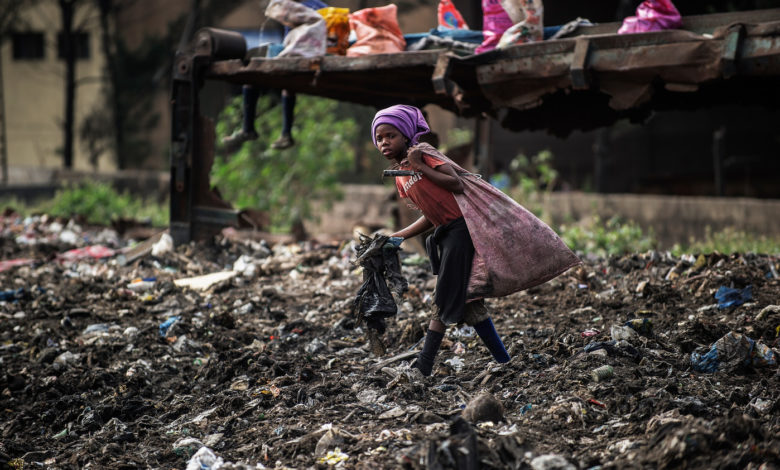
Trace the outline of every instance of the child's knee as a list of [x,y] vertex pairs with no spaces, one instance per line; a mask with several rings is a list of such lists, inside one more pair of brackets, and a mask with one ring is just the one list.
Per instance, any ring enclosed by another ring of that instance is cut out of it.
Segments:
[[463,320],[467,325],[472,326],[490,318],[490,314],[483,300],[481,299],[467,303],[465,307]]

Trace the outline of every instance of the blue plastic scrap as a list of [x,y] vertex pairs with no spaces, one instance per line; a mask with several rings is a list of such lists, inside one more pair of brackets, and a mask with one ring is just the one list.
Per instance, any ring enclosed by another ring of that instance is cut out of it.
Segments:
[[172,325],[182,318],[179,316],[171,316],[164,322],[159,326],[159,332],[161,337],[166,337],[169,330]]
[[719,368],[718,351],[715,344],[713,344],[710,350],[703,355],[695,352],[691,353],[691,361],[692,367],[695,371],[703,373],[715,373]]
[[22,298],[24,291],[23,287],[18,289],[12,290],[0,291],[0,301],[10,301],[17,300]]
[[749,285],[743,289],[735,289],[721,286],[715,294],[715,298],[718,302],[720,309],[728,308],[734,306],[739,306],[752,299],[752,285]]

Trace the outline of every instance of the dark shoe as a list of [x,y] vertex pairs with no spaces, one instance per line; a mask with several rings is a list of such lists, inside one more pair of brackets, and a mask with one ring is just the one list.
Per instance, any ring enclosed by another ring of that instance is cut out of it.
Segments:
[[295,143],[293,139],[290,135],[282,135],[281,137],[271,144],[271,148],[280,150],[292,147]]
[[227,151],[231,153],[237,151],[241,147],[243,143],[249,140],[255,140],[258,138],[258,134],[254,130],[250,131],[239,130],[234,132],[230,135],[225,137],[221,140]]

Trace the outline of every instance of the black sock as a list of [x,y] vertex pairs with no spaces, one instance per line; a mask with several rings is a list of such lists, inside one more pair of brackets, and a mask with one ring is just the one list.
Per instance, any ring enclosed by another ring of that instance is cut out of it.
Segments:
[[255,122],[256,107],[260,94],[260,90],[252,86],[245,85],[242,89],[243,100],[243,104],[242,106],[243,110],[242,131],[249,133],[255,132]]
[[501,340],[497,332],[491,319],[489,318],[478,323],[473,326],[477,333],[498,363],[504,363],[509,362],[510,357]]
[[444,337],[443,332],[434,331],[429,329],[427,332],[424,343],[423,349],[418,356],[416,366],[425,376],[431,376],[434,360],[436,355]]

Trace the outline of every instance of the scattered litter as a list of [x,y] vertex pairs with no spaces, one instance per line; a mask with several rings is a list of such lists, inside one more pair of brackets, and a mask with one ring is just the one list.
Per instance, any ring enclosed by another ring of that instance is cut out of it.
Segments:
[[[412,285],[395,303],[400,306],[385,327],[386,353],[378,356],[368,350],[370,328],[356,322],[351,303],[363,280],[349,242],[271,242],[218,236],[209,244],[192,243],[152,254],[154,244],[164,245],[162,232],[140,243],[65,222],[34,218],[0,226],[7,260],[36,260],[0,270],[0,386],[5,414],[0,425],[0,464],[34,467],[67,467],[71,461],[87,469],[138,466],[209,469],[316,468],[600,468],[707,468],[711,462],[748,462],[757,468],[776,462],[780,390],[776,350],[780,320],[780,284],[765,275],[776,257],[752,254],[684,256],[652,252],[603,259],[588,256],[583,267],[530,290],[486,302],[513,361],[498,367],[471,327],[451,326],[436,358],[435,375],[425,378],[410,364],[421,349],[435,283],[427,259],[401,250],[400,272]],[[738,307],[722,308],[713,295],[720,285],[741,288],[752,284],[754,297]],[[60,263],[56,254],[99,244],[116,251],[115,256]],[[690,356],[705,357],[720,340],[713,358],[717,373],[705,374],[696,370]],[[474,401],[489,396],[493,407],[478,411]],[[611,378],[595,373],[599,369],[611,370]],[[226,457],[256,461],[228,463]],[[674,282],[663,280],[673,270]]]

